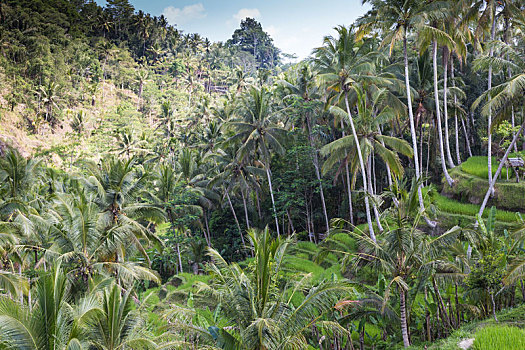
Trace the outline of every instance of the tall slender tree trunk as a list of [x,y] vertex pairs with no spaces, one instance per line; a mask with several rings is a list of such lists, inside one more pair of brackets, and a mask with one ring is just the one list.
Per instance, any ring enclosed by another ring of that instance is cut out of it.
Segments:
[[496,306],[494,298],[494,294],[493,292],[489,292],[492,306],[492,311],[493,317],[496,323],[498,320],[496,314]]
[[[487,149],[488,161],[488,174],[489,180],[492,175],[492,116],[492,111],[493,110],[489,109],[487,134],[488,136],[488,145]],[[492,42],[495,39],[496,19],[495,13],[493,13],[491,33],[491,38]],[[488,90],[490,90],[492,86],[492,65],[489,65],[488,76]],[[490,48],[489,57],[493,57],[494,52],[492,47]],[[492,189],[491,195],[493,195],[493,189]],[[490,102],[490,95],[488,98]]]
[[245,245],[244,235],[243,235],[237,215],[232,203],[228,190],[225,191],[225,192],[231,210],[234,217],[235,222],[239,232],[243,246]]
[[348,100],[348,94],[349,93],[345,92],[345,102],[349,121],[352,131],[360,165],[363,184],[363,188],[365,193],[365,198],[364,197],[365,204],[365,208],[369,230],[370,238],[376,243],[376,237],[374,231],[371,215],[368,195],[366,193],[368,193],[367,178],[365,166],[362,154],[358,137],[355,128]]
[[405,348],[410,346],[410,343],[408,333],[407,319],[406,310],[406,302],[405,298],[406,296],[405,291],[402,287],[398,287],[400,296],[400,318],[402,335],[403,343]]
[[[414,117],[412,107],[412,103],[410,87],[409,72],[408,60],[407,43],[407,34],[405,29],[403,40],[404,65],[405,81],[407,100],[407,105],[409,117],[411,137],[412,139],[412,144],[414,155],[414,160],[416,176],[418,180],[421,178],[421,173],[422,169],[419,168],[419,158],[417,146],[417,139],[415,126],[414,121]],[[420,210],[423,211],[425,210],[422,193],[422,184],[420,184],[418,188],[418,195]],[[430,220],[425,216],[425,219],[428,225],[432,228],[436,226],[436,223]]]
[[[349,210],[350,222],[352,225],[354,224],[353,213],[352,197],[351,190],[350,171],[349,173],[348,161],[345,161],[345,166],[346,182],[348,198],[349,206]],[[345,137],[344,124],[342,119],[341,118],[340,123],[342,131],[342,136]],[[345,159],[346,157],[347,153],[345,151]]]
[[450,147],[449,137],[448,114],[448,69],[449,53],[448,48],[445,47],[444,50],[445,52],[443,60],[444,76],[443,84],[444,84],[443,91],[444,95],[443,99],[445,132],[445,144],[447,160],[448,164],[451,168],[455,167],[451,154]]
[[244,210],[245,214],[245,218],[247,226],[247,229],[250,229],[250,225],[248,211],[247,206],[246,197],[243,190],[241,190],[241,194],[243,202]]
[[[393,184],[392,180],[392,176],[390,167],[389,167],[388,163],[385,163],[387,171],[387,179],[389,187],[390,189],[392,185]],[[378,134],[381,135],[382,135],[381,128],[382,127],[378,126]],[[394,202],[395,205],[398,206],[398,202],[397,198],[393,198]],[[384,148],[385,146],[383,139],[382,141],[381,139],[381,143]]]
[[319,186],[321,201],[326,227],[326,231],[328,235],[330,229],[326,206],[324,193],[323,188],[322,181],[319,168],[319,163],[317,151],[313,141],[311,131],[310,120],[307,114],[306,120],[308,131],[308,137],[311,149],[312,149],[313,155],[312,159],[315,171]]
[[469,154],[469,157],[471,157],[473,156],[472,151],[470,146],[470,142],[469,137],[466,126],[465,127],[465,122],[463,118],[461,118],[462,127],[464,132],[466,143],[467,150]]
[[280,231],[279,226],[276,209],[274,196],[272,184],[271,179],[271,173],[269,165],[269,163],[266,167],[267,180],[268,180],[269,187],[272,203],[273,211],[278,237],[280,237]]
[[[374,195],[375,195],[371,177],[372,169],[372,157],[373,156],[369,155],[367,163],[367,167],[368,187],[368,192],[372,199]],[[379,232],[383,232],[383,228],[380,221],[380,215],[376,204],[374,200],[372,204],[372,205],[376,222]]]
[[207,210],[204,212],[205,226],[207,234],[207,237],[205,237],[207,242],[208,247],[211,247],[211,237],[209,227],[207,215]]
[[442,168],[445,177],[447,182],[451,187],[454,182],[450,175],[449,175],[446,164],[443,143],[443,139],[441,118],[439,98],[438,89],[438,82],[437,59],[437,42],[435,39],[433,42],[433,59],[434,81],[434,94],[436,110],[436,115],[438,124],[437,129],[438,134],[440,155]]
[[[457,112],[457,96],[455,92],[454,93],[454,117],[455,143],[455,147],[456,157],[458,165],[461,164],[460,150],[459,145],[459,130]],[[455,82],[455,78],[454,63],[453,57],[451,57],[451,75],[453,86],[454,87],[456,86]]]

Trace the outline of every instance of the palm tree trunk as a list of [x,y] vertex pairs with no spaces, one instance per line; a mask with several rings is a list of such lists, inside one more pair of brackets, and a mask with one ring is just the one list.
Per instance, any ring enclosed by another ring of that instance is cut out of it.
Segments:
[[[389,189],[392,185],[392,180],[391,171],[389,166],[388,163],[385,163],[387,171],[387,179],[389,187]],[[379,125],[378,127],[378,134],[381,135],[382,135],[381,129]],[[381,143],[384,148],[385,146],[385,144],[383,140],[381,140]]]
[[273,211],[278,237],[280,237],[280,231],[279,226],[276,209],[273,191],[271,179],[271,174],[270,170],[269,165],[266,167],[266,171],[269,187],[272,203]]
[[406,310],[405,290],[401,287],[399,288],[400,300],[400,314],[401,328],[404,347],[406,348],[410,346],[410,343],[408,335],[407,319]]
[[448,117],[448,102],[447,91],[448,85],[447,87],[448,79],[448,65],[449,55],[448,50],[445,46],[445,53],[443,61],[444,75],[444,80],[443,82],[444,86],[444,90],[443,105],[444,109],[445,143],[446,153],[448,165],[452,168],[455,167],[454,163],[452,159],[450,148],[449,136]]
[[180,273],[183,273],[182,265],[182,261],[181,257],[180,246],[178,242],[176,245],[178,260],[179,265],[179,269]]
[[310,121],[307,114],[306,122],[308,129],[308,137],[310,145],[312,149],[313,155],[312,159],[317,179],[319,184],[320,194],[323,212],[325,218],[326,230],[327,234],[330,229],[325,200],[321,176],[320,177],[319,164],[317,150],[314,145],[311,132]]
[[[368,192],[372,199],[374,195],[374,191],[372,183],[371,175],[372,171],[371,167],[372,165],[372,160],[371,162],[372,157],[373,156],[369,155],[367,163],[367,167],[368,187]],[[376,222],[379,232],[383,232],[383,228],[380,221],[380,215],[376,205],[375,201],[373,201],[372,205]]]
[[[348,100],[348,93],[345,93],[345,102],[348,116],[354,139],[360,164],[364,192],[368,193],[367,178],[365,167],[358,137],[355,128],[352,117]],[[366,194],[364,199],[365,203],[365,208],[369,230],[370,237],[375,243],[376,241],[370,210],[369,199]]]
[[207,234],[207,236],[205,236],[207,243],[208,247],[211,247],[211,239],[209,227],[208,222],[207,214],[207,210],[204,212],[205,226]]
[[435,39],[433,42],[433,59],[434,81],[434,94],[436,109],[436,115],[438,124],[437,129],[439,141],[439,145],[441,162],[443,172],[447,182],[451,187],[454,182],[450,176],[447,169],[446,165],[444,152],[443,141],[442,129],[440,107],[438,89],[438,83],[437,60],[437,42]]
[[[489,110],[487,131],[488,133],[488,146],[487,150],[488,160],[488,174],[489,180],[492,175],[492,116],[492,112],[491,107]],[[491,38],[492,42],[495,39],[496,19],[495,13],[493,13],[493,16],[491,32]],[[492,86],[492,65],[489,65],[488,78],[488,90],[490,90]],[[490,48],[489,56],[493,58],[493,47]],[[492,188],[491,196],[494,193]],[[488,98],[490,102],[490,94]]]
[[[459,129],[458,125],[457,108],[457,96],[455,92],[454,94],[454,121],[455,127],[454,125],[455,135],[455,149],[457,161],[458,165],[461,164],[461,161],[459,145]],[[452,56],[451,58],[451,75],[453,83],[454,88],[455,87],[455,83],[454,62]]]
[[438,307],[440,310],[445,328],[450,329],[451,329],[451,321],[445,307],[445,305],[436,282],[434,278],[432,278],[432,283],[435,294],[437,299],[437,303]]
[[462,126],[465,136],[466,143],[468,154],[469,152],[469,157],[471,157],[473,156],[472,151],[470,146],[470,142],[468,133],[466,128],[464,119],[462,117],[461,119]]
[[231,199],[227,190],[226,191],[226,196],[228,200],[229,205],[233,215],[240,235],[243,246],[245,245],[244,237],[240,226],[239,221],[234,208],[232,204]]
[[[414,153],[414,160],[416,176],[417,179],[420,179],[422,169],[419,168],[419,158],[417,146],[417,139],[414,121],[414,115],[413,115],[409,75],[408,57],[407,48],[407,34],[405,29],[403,40],[404,65],[405,81],[407,100],[407,106],[409,115],[410,129],[412,141],[412,145]],[[418,196],[420,209],[424,212],[424,205],[422,193],[422,183],[418,188]],[[430,221],[425,215],[425,220],[430,227],[435,227],[437,223]]]
[[247,229],[250,229],[250,225],[248,212],[246,198],[244,194],[244,191],[241,190],[241,194],[243,202],[244,209],[246,222],[247,226]]
[[[511,143],[508,147],[502,159],[501,160],[497,170],[493,177],[489,179],[489,187],[487,191],[479,211],[477,215],[482,216],[484,210],[490,196],[494,189],[494,184],[495,186],[496,181],[499,176],[504,165],[505,164],[512,149],[516,143],[525,126],[525,117],[524,122],[521,126],[517,133],[515,134],[513,139]],[[469,245],[469,249],[471,248]]]
[[[349,210],[350,222],[353,226],[354,223],[353,212],[352,198],[351,189],[351,185],[349,169],[347,160],[345,162],[346,183],[348,198],[349,206]],[[342,135],[343,137],[347,136],[345,134],[343,121],[341,118],[340,123],[342,131]]]

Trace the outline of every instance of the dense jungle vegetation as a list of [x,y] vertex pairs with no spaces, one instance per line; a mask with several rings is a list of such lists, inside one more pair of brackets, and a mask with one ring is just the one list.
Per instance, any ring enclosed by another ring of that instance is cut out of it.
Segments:
[[211,42],[197,33],[184,33],[168,23],[164,16],[155,17],[134,8],[127,0],[108,0],[104,8],[91,0],[1,0],[0,9],[0,349],[387,349],[409,347],[416,349],[457,349],[462,340],[473,340],[472,349],[522,349],[525,320],[525,189],[522,168],[506,167],[507,159],[524,157],[525,2],[520,0],[363,0],[371,9],[354,23],[338,24],[306,60],[292,64],[256,19],[245,18],[227,42]]

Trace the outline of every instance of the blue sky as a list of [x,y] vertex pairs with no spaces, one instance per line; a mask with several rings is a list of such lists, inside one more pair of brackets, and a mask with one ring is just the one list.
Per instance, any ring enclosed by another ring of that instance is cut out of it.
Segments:
[[[287,53],[294,53],[301,58],[308,56],[313,48],[321,44],[323,36],[331,33],[334,26],[341,24],[349,25],[358,17],[366,12],[367,8],[361,5],[361,0],[255,0],[251,1],[233,0],[129,0],[137,10],[142,10],[153,15],[165,14],[169,22],[185,32],[196,32],[214,41],[224,41],[230,38],[234,30],[239,27],[240,21],[246,17],[254,17],[262,23],[263,29],[269,33],[278,47]],[[105,0],[98,0],[103,5]]]

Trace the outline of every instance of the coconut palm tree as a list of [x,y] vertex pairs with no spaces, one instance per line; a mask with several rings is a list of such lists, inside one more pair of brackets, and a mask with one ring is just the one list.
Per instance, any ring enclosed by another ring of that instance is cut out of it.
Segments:
[[[454,182],[454,181],[448,172],[445,155],[442,129],[441,108],[439,100],[438,75],[438,44],[448,48],[452,48],[456,47],[456,44],[450,35],[436,26],[428,25],[425,24],[420,26],[419,34],[420,46],[422,50],[426,50],[430,44],[432,47],[432,52],[434,91],[435,111],[437,122],[437,129],[442,170],[446,180],[450,187]],[[446,86],[444,92],[446,98]]]
[[253,249],[254,257],[253,270],[244,269],[235,263],[227,263],[216,250],[209,249],[213,262],[210,266],[210,271],[213,277],[212,285],[200,284],[202,293],[208,293],[222,302],[224,314],[234,323],[235,327],[222,327],[216,331],[221,339],[227,339],[234,348],[256,349],[261,350],[266,349],[307,348],[307,335],[323,314],[330,312],[340,298],[351,293],[352,288],[342,282],[325,281],[312,285],[307,276],[288,279],[284,284],[276,284],[280,277],[291,241],[279,238],[272,240],[268,227],[261,231],[251,229],[248,234]]
[[[390,136],[383,135],[378,132],[379,127],[393,117],[394,113],[393,109],[383,103],[388,90],[362,87],[356,84],[353,88],[357,96],[357,109],[359,118],[357,122],[357,132],[359,139],[359,146],[364,159],[366,159],[368,189],[369,195],[374,195],[370,169],[371,165],[371,159],[377,155],[381,158],[388,167],[387,171],[391,171],[397,178],[401,178],[404,173],[398,154],[398,152],[408,157],[413,157],[413,152],[408,143],[404,140]],[[351,136],[347,136],[334,141],[324,146],[321,150],[321,154],[329,157],[326,161],[323,167],[323,174],[337,163],[349,157],[352,161],[352,170],[360,166],[356,159],[357,149],[355,139]],[[378,227],[382,232],[378,210],[374,208]],[[370,97],[366,94],[365,90],[374,91]]]
[[79,195],[63,194],[58,193],[46,220],[53,225],[50,229],[54,238],[54,243],[46,252],[46,259],[67,263],[70,268],[67,273],[87,286],[90,279],[95,275],[117,275],[117,280],[125,285],[130,285],[134,280],[143,279],[158,281],[156,274],[147,266],[143,266],[128,259],[134,255],[139,254],[149,263],[144,242],[148,240],[145,235],[139,235],[132,221],[115,223],[108,226],[103,212],[101,213],[93,197],[87,197],[82,191]]
[[[422,177],[422,170],[420,166],[417,144],[416,127],[414,121],[414,117],[412,105],[412,94],[410,82],[408,48],[408,35],[412,29],[419,27],[422,23],[424,19],[424,14],[423,9],[425,5],[425,1],[415,0],[363,0],[363,3],[368,3],[373,6],[370,11],[357,21],[361,32],[365,33],[376,27],[380,28],[384,35],[382,45],[388,45],[390,54],[392,54],[396,43],[402,40],[403,46],[403,51],[404,73],[407,103],[415,166],[416,178]],[[419,205],[421,210],[424,211],[423,197],[421,187],[418,191]],[[425,218],[428,225],[435,228],[436,223]]]
[[230,194],[237,189],[240,193],[242,198],[245,216],[246,226],[250,230],[250,224],[247,200],[250,190],[259,190],[259,185],[258,178],[263,177],[266,175],[263,169],[247,164],[247,159],[240,159],[236,156],[238,151],[233,147],[227,147],[219,150],[211,156],[218,168],[218,173],[210,182],[208,186],[223,185],[225,194],[237,224],[243,245],[245,244],[244,237],[232,203]]
[[269,187],[277,233],[280,237],[280,233],[271,178],[271,171],[270,167],[271,161],[272,151],[276,154],[284,154],[283,144],[286,132],[283,128],[273,122],[273,118],[277,111],[274,110],[271,99],[271,93],[264,87],[258,88],[252,86],[247,94],[243,95],[242,103],[240,109],[236,112],[241,118],[237,121],[230,121],[226,125],[234,130],[236,134],[229,138],[228,142],[233,142],[240,141],[241,145],[238,151],[238,156],[241,160],[256,154],[258,157],[258,161],[266,171],[267,178]]
[[[491,118],[495,116],[493,125],[496,126],[503,120],[509,116],[513,107],[522,105],[523,101],[523,93],[525,90],[525,56],[522,52],[511,45],[500,41],[494,41],[489,44],[491,48],[488,54],[483,55],[477,58],[474,62],[475,69],[484,69],[491,67],[499,71],[511,71],[512,76],[502,83],[492,88],[481,95],[474,103],[472,108],[477,108],[483,101],[487,101],[482,108],[482,114]],[[524,121],[519,129],[514,136],[503,157],[494,175],[489,172],[489,187],[484,200],[480,208],[479,215],[482,215],[491,193],[493,192],[493,187],[501,172],[502,168],[525,126],[525,118]],[[491,55],[490,52],[499,52],[498,56]],[[520,24],[524,26],[525,22]]]
[[409,305],[407,298],[410,284],[414,282],[414,278],[432,257],[431,255],[436,252],[437,247],[445,245],[452,239],[458,228],[456,227],[437,237],[431,237],[419,229],[418,226],[424,213],[418,208],[418,189],[420,180],[413,179],[409,191],[403,182],[395,182],[387,195],[396,199],[398,205],[390,208],[386,214],[390,216],[392,221],[392,227],[388,227],[376,242],[359,230],[345,232],[358,241],[360,249],[358,253],[349,253],[344,260],[347,263],[351,262],[355,264],[368,264],[382,272],[388,281],[383,298],[383,309],[389,300],[392,289],[396,290],[399,297],[399,304],[400,326],[404,347],[410,346],[408,327],[407,305]]
[[4,296],[0,297],[0,347],[8,349],[43,350],[63,349],[68,350],[87,348],[88,344],[82,337],[81,329],[97,318],[99,311],[95,298],[83,298],[77,306],[69,304],[68,281],[59,264],[50,271],[41,275],[36,283],[34,296],[36,296],[35,304],[29,308]]
[[[317,148],[314,143],[313,130],[312,130],[316,123],[315,119],[321,103],[321,97],[315,82],[315,75],[310,64],[304,64],[297,69],[296,77],[294,79],[282,80],[279,83],[286,89],[288,93],[283,99],[290,104],[299,103],[299,109],[302,113],[301,123],[306,132],[309,143],[312,150],[312,160],[319,185],[319,189],[324,218],[325,218],[326,232],[328,232],[330,228],[322,182]],[[352,213],[351,192],[349,196],[350,218],[352,218]]]
[[158,345],[153,341],[151,335],[147,331],[144,322],[139,315],[137,310],[133,308],[133,301],[131,297],[131,289],[124,292],[116,285],[104,290],[100,308],[103,312],[98,317],[91,322],[87,328],[87,338],[92,346],[97,349],[113,350],[126,349],[159,349]]
[[[325,84],[327,90],[331,95],[328,101],[337,105],[342,104],[346,110],[348,121],[350,125],[355,144],[359,144],[359,140],[355,128],[349,100],[349,94],[353,92],[353,84],[368,80],[376,81],[380,79],[373,75],[374,71],[374,66],[370,60],[370,54],[368,45],[358,45],[356,35],[352,28],[349,29],[343,26],[336,28],[338,35],[337,39],[331,36],[324,38],[324,46],[314,49],[314,63],[319,72],[319,80]],[[367,176],[361,151],[361,147],[357,147],[357,155],[359,161],[364,191],[368,192]],[[375,235],[370,210],[369,197],[365,196],[365,207],[370,235],[375,242]]]

